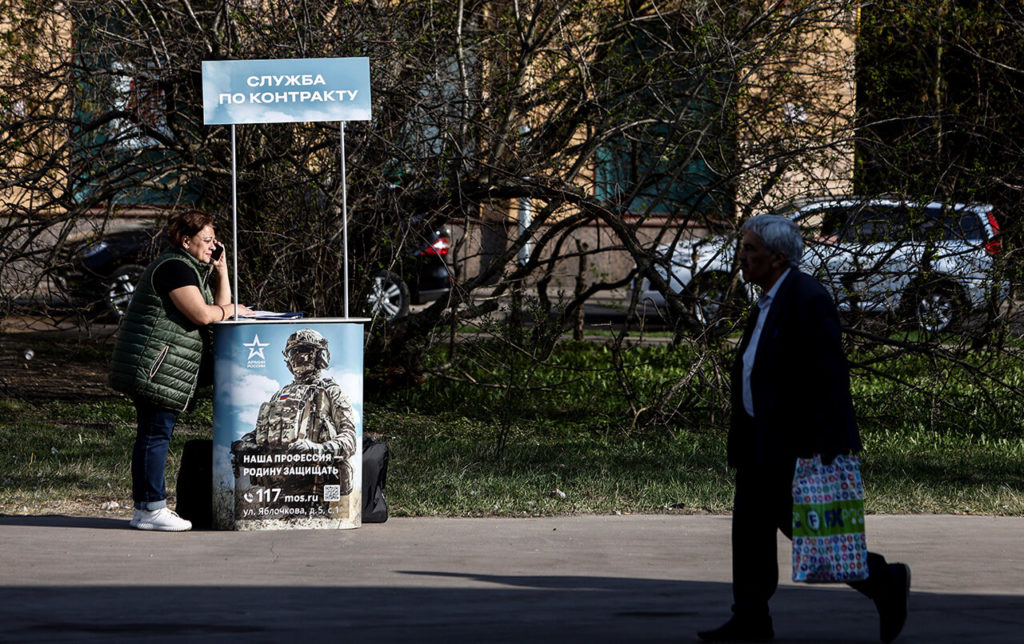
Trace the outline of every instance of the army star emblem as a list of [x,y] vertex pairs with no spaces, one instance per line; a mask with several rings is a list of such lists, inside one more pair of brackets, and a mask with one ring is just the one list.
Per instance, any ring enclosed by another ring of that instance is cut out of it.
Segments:
[[243,343],[243,346],[249,348],[249,354],[247,359],[251,359],[255,356],[257,356],[261,359],[265,360],[266,359],[263,351],[265,347],[269,347],[270,343],[261,343],[259,339],[258,334],[254,334],[254,340],[250,343]]

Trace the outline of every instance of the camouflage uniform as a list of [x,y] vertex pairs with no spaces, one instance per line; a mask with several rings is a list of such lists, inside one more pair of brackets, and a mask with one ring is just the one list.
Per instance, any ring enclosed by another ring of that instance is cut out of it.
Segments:
[[348,470],[348,458],[355,452],[356,442],[354,412],[350,401],[336,382],[329,378],[318,377],[310,382],[294,382],[277,391],[271,400],[261,405],[255,430],[243,437],[243,441],[250,437],[253,446],[273,451],[318,452],[332,455],[342,474],[348,472],[348,476],[341,476],[342,495],[351,491],[351,474]]

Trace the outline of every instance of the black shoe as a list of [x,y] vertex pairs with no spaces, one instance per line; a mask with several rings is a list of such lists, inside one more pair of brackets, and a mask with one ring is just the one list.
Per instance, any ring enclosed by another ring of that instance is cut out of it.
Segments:
[[698,632],[698,636],[701,640],[711,642],[760,642],[773,640],[774,635],[771,618],[767,616],[757,619],[741,619],[735,616],[722,626],[713,630]]
[[903,628],[907,618],[911,576],[910,568],[906,564],[898,563],[889,565],[891,579],[875,602],[880,617],[880,639],[887,644],[893,641],[900,633]]

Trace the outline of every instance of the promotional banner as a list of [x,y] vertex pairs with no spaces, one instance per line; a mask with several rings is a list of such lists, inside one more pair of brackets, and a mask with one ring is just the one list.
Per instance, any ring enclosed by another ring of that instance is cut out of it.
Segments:
[[246,321],[214,324],[215,361],[213,497],[214,528],[252,530],[306,528],[357,528],[361,523],[362,381],[363,327],[361,322],[325,319],[302,319],[288,322]]
[[204,117],[205,125],[370,120],[371,114],[369,58],[316,58],[311,59],[236,60],[228,61],[202,61]]

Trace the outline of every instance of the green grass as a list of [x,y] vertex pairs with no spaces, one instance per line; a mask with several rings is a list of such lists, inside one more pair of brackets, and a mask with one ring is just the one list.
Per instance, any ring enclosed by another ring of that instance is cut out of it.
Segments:
[[938,433],[922,429],[899,431],[883,431],[867,432],[863,437],[866,448],[862,459],[868,508],[873,511],[891,513],[962,513],[967,514],[1024,515],[1024,438],[995,438],[963,432]]
[[[130,456],[134,437],[134,409],[128,400],[73,404],[57,402],[35,406],[14,400],[1,399],[0,407],[0,513],[35,513],[64,510],[69,507],[99,507],[108,501],[130,506],[131,492]],[[211,405],[208,400],[196,411],[184,416],[176,429],[168,464],[168,485],[173,488],[183,442],[191,438],[211,436]]]
[[[725,435],[729,409],[725,371],[731,357],[727,348],[704,353],[687,346],[637,346],[621,352],[595,342],[562,342],[552,349],[523,340],[513,349],[495,339],[461,343],[453,356],[441,348],[428,358],[434,374],[417,388],[398,390],[365,403],[364,430],[387,441],[391,449],[388,496],[393,516],[538,516],[569,513],[727,512],[731,506],[732,475],[725,465]],[[1024,397],[1016,390],[1024,380],[1024,367],[1015,355],[976,353],[957,356],[997,377],[988,381],[960,364],[912,355],[885,356],[879,348],[864,348],[853,357],[874,367],[855,371],[852,386],[865,444],[863,460],[868,512],[1024,515]],[[105,502],[130,503],[130,452],[134,434],[134,411],[128,400],[111,394],[63,399],[11,396],[0,397],[0,513],[19,514],[98,512]],[[168,488],[173,491],[182,444],[186,439],[211,436],[212,405],[207,397],[177,425],[167,472]],[[103,361],[104,352],[61,357]]]
[[[393,434],[388,440],[392,455],[389,477],[389,497],[394,515],[497,516],[533,516],[570,513],[657,512],[674,510],[723,512],[731,504],[730,477],[724,465],[724,440],[709,434],[686,434],[679,437],[634,438],[618,436],[554,435],[549,431],[538,437],[528,426],[516,428],[502,450],[496,450],[492,427],[484,421],[465,418],[439,421],[416,414],[395,414],[376,409],[367,414],[374,422],[388,426]],[[441,436],[435,430],[444,427]]]
[[[725,466],[725,441],[723,432],[689,432],[645,438],[625,436],[531,436],[530,427],[519,427],[501,454],[494,449],[495,428],[481,421],[372,410],[367,415],[387,427],[392,456],[388,497],[395,516],[535,516],[564,513],[663,512],[726,512],[731,508],[732,476]],[[919,430],[906,432],[866,431],[864,437],[863,469],[867,491],[866,510],[877,513],[931,513],[1024,515],[1024,439],[989,439],[964,433],[940,434]]]

